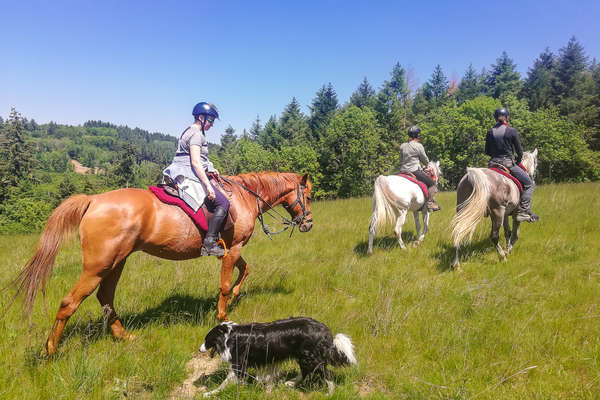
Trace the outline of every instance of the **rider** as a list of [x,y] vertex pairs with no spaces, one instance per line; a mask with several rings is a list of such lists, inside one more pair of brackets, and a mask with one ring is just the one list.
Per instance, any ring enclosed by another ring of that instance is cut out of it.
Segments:
[[208,144],[205,133],[213,126],[214,120],[220,118],[217,109],[213,104],[206,102],[199,102],[193,109],[194,123],[183,131],[179,139],[175,156],[171,164],[162,173],[177,184],[180,197],[196,212],[204,203],[212,215],[208,223],[208,229],[201,250],[201,255],[213,255],[219,257],[224,256],[224,249],[217,245],[218,235],[225,221],[230,205],[228,200],[210,181],[214,176],[218,176],[218,172],[208,157]]
[[[496,122],[495,126],[487,132],[486,136],[485,149],[486,154],[490,156],[489,167],[500,165],[507,168],[514,177],[520,182],[523,187],[516,219],[521,222],[525,221],[530,222],[535,222],[539,220],[539,217],[531,212],[531,200],[533,195],[535,184],[526,172],[517,165],[522,161],[523,152],[519,137],[518,130],[508,126],[509,111],[504,107],[494,110],[494,116]],[[516,153],[516,160],[513,156],[513,148]]]
[[421,169],[420,162],[426,165],[429,161],[423,146],[419,141],[419,136],[421,131],[419,127],[415,125],[408,130],[409,141],[404,143],[400,146],[400,159],[401,163],[400,167],[400,171],[406,171],[412,173],[417,179],[425,184],[428,188],[429,196],[427,200],[427,209],[431,212],[438,211],[441,209],[439,205],[435,203],[434,197],[437,192],[437,185],[435,181]]

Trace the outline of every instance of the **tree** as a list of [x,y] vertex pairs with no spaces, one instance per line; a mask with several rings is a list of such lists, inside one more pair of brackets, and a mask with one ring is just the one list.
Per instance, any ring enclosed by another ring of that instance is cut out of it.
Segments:
[[29,177],[32,164],[32,159],[30,146],[25,143],[25,130],[22,115],[12,107],[9,118],[4,128],[4,134],[2,140],[2,153],[4,162],[2,167],[5,184],[12,186],[16,186],[18,182]]
[[257,115],[255,120],[252,125],[249,132],[249,138],[252,140],[256,141],[258,138],[262,129],[262,127],[260,119],[258,115]]
[[266,149],[279,149],[280,145],[283,140],[279,133],[279,127],[275,116],[271,116],[260,133],[259,134],[258,141],[261,146]]
[[504,51],[500,57],[496,60],[496,64],[491,66],[492,69],[488,77],[488,84],[491,89],[491,93],[492,97],[500,99],[502,101],[507,95],[517,95],[521,88],[522,83],[520,79],[520,75],[516,70],[516,65],[506,52]]
[[422,88],[422,92],[430,107],[434,108],[439,106],[447,99],[449,86],[449,83],[439,63],[435,68],[428,82],[425,83]]
[[547,47],[534,62],[533,66],[529,68],[528,75],[523,86],[523,95],[528,101],[530,109],[536,110],[542,107],[547,107],[551,105],[553,101],[553,82],[555,78],[554,72],[556,59],[553,53]]
[[380,167],[377,161],[381,129],[378,125],[374,111],[367,107],[361,109],[352,105],[346,109],[335,114],[328,128],[321,147],[323,151],[320,155],[320,163],[324,171],[322,195],[345,197],[364,195],[370,192],[375,178],[380,172]]
[[120,187],[128,187],[134,183],[136,166],[135,149],[131,144],[125,142],[122,146],[122,149],[119,154],[112,171],[112,179],[115,184]]
[[481,74],[478,74],[470,63],[467,69],[458,86],[458,89],[456,93],[456,98],[459,105],[468,100],[472,100],[477,97],[485,94],[485,87],[482,83]]
[[366,77],[365,77],[355,92],[350,96],[349,104],[360,108],[367,107],[373,107],[375,100],[375,91],[368,81]]
[[317,91],[316,96],[309,107],[311,114],[308,121],[309,127],[314,141],[318,142],[324,135],[333,113],[338,109],[338,102],[337,95],[331,83],[324,85]]
[[584,52],[583,46],[577,41],[575,37],[571,37],[567,45],[559,50],[559,55],[556,64],[556,81],[554,94],[561,103],[563,99],[574,96],[573,91],[580,73],[586,69],[588,61],[587,57]]
[[299,103],[294,96],[291,102],[286,106],[279,120],[279,134],[284,141],[278,145],[280,149],[283,145],[290,145],[304,143],[309,139],[309,128],[307,120],[303,113],[301,112]]
[[230,125],[225,129],[225,134],[221,136],[221,145],[217,152],[221,165],[224,169],[224,173],[234,173],[234,160],[236,151],[237,139],[234,128]]

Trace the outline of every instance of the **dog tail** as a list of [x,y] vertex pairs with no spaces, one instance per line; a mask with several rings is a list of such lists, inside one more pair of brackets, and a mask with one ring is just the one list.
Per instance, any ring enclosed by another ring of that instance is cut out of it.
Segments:
[[349,337],[343,334],[337,334],[333,341],[333,345],[330,350],[329,359],[330,363],[335,366],[348,365],[353,365],[357,364],[357,363],[354,351],[354,347]]

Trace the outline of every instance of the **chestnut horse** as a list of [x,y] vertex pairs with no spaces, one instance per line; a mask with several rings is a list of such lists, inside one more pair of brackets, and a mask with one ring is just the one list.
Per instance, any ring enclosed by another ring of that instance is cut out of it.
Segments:
[[[24,315],[30,315],[39,286],[44,290],[60,245],[65,235],[79,226],[78,230],[82,252],[82,273],[77,283],[62,300],[54,323],[46,343],[45,352],[49,355],[55,353],[65,325],[84,299],[98,287],[97,297],[105,313],[114,337],[129,339],[135,337],[125,331],[114,309],[113,302],[117,285],[127,258],[132,253],[140,250],[158,257],[174,260],[183,260],[199,257],[204,235],[179,207],[162,203],[149,190],[137,189],[120,189],[96,195],[75,195],[62,202],[52,213],[38,243],[37,251],[15,281],[17,293],[24,292]],[[310,192],[312,186],[307,175],[302,176],[292,173],[260,172],[227,177],[232,182],[229,189],[231,193],[230,201],[238,216],[233,227],[221,234],[229,252],[222,258],[220,291],[217,316],[219,320],[227,320],[226,307],[239,293],[241,286],[249,272],[248,264],[241,256],[242,247],[248,242],[254,230],[255,220],[260,213],[280,204],[284,206],[292,218],[291,225],[297,225],[301,232],[308,232],[312,227],[312,218],[310,208]],[[231,283],[234,267],[240,271],[232,288]]]

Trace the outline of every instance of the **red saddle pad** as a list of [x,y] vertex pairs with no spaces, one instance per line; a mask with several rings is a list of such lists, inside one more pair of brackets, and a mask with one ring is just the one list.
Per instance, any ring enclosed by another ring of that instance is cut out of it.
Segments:
[[[523,191],[523,189],[521,184],[515,177],[510,174],[509,174],[504,171],[494,167],[489,167],[489,169],[501,174],[501,175],[505,176],[513,181],[517,186],[521,194]],[[523,168],[520,164],[519,166],[522,168]]]
[[205,215],[201,207],[196,213],[181,199],[167,194],[163,188],[155,186],[149,186],[149,190],[161,201],[166,204],[175,205],[181,208],[192,219],[199,229],[205,232],[207,231],[207,223]]
[[398,174],[396,175],[404,178],[412,182],[417,184],[421,189],[426,199],[428,198],[428,190],[426,185],[422,182],[416,179],[411,176],[403,174]]

